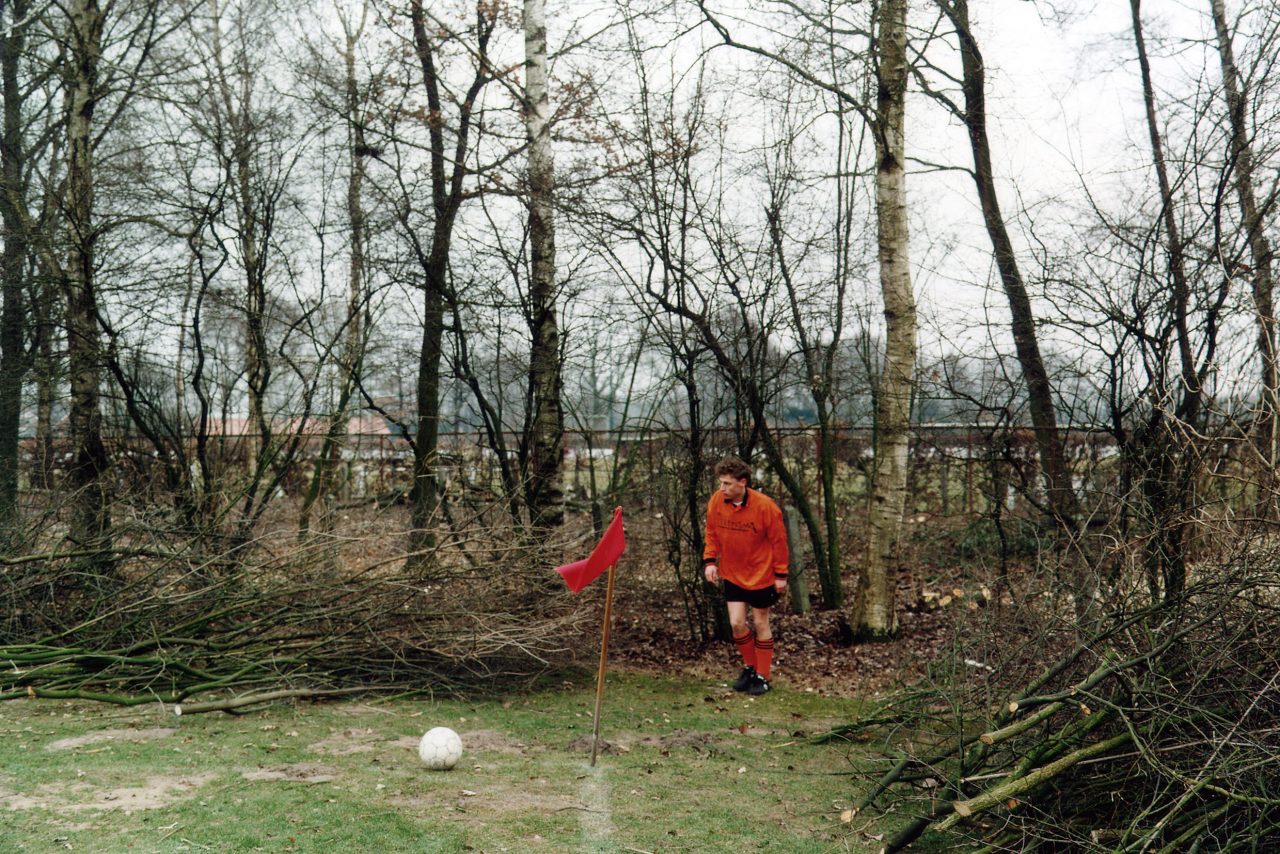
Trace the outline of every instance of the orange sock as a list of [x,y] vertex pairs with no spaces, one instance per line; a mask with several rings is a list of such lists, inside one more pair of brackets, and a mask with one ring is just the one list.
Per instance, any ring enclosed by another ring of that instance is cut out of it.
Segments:
[[763,677],[767,679],[769,676],[771,663],[774,650],[774,642],[772,638],[765,640],[755,639],[755,648],[756,670]]
[[755,668],[757,659],[757,652],[752,633],[749,630],[742,635],[733,637],[733,639],[738,648],[746,665]]

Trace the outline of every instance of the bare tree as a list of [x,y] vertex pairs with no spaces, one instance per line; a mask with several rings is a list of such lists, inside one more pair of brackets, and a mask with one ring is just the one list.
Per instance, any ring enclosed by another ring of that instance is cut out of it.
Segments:
[[287,151],[294,143],[283,102],[257,71],[272,49],[272,33],[268,23],[280,9],[272,0],[224,9],[219,0],[208,0],[210,45],[206,71],[212,89],[207,100],[210,124],[206,131],[227,182],[230,242],[235,249],[233,256],[243,275],[242,310],[245,382],[249,431],[245,455],[251,487],[246,495],[246,513],[251,514],[257,498],[255,487],[276,450],[271,446],[274,429],[267,399],[273,376],[272,348],[268,333],[274,296],[269,280],[279,259],[272,257],[281,213],[287,204],[287,194],[296,157]]
[[[835,140],[831,171],[834,194],[831,217],[819,220],[813,233],[804,234],[791,218],[803,221],[817,204],[801,194],[811,178],[801,172],[801,125],[809,120],[806,115],[787,118],[774,145],[776,165],[771,168],[766,216],[770,245],[777,264],[791,320],[789,334],[794,337],[802,375],[797,384],[804,389],[812,402],[826,555],[815,563],[825,605],[836,608],[844,604],[840,498],[837,486],[838,410],[842,395],[841,376],[848,372],[840,357],[846,345],[847,302],[860,262],[855,225],[861,213],[858,201],[867,128],[846,105],[837,100],[827,108],[834,112]],[[830,263],[830,273],[816,277],[804,270],[806,263],[815,263],[819,264]],[[790,93],[791,104],[800,100],[798,93]]]
[[[614,177],[574,209],[609,267],[607,281],[622,280],[648,319],[649,345],[660,351],[658,372],[670,371],[673,400],[654,416],[677,429],[678,443],[673,462],[676,494],[668,505],[678,517],[669,522],[668,557],[680,582],[693,637],[729,637],[722,610],[709,606],[716,593],[699,572],[709,463],[713,452],[711,430],[728,422],[734,426],[737,446],[718,449],[750,456],[751,445],[772,440],[767,412],[772,395],[764,355],[774,324],[761,313],[764,301],[741,255],[744,247],[734,242],[731,218],[712,175],[700,172],[701,163],[713,163],[727,149],[704,82],[705,64],[694,73],[695,86],[686,105],[660,86],[637,29],[628,26],[629,53],[639,87],[634,128],[623,122],[611,126],[620,157]],[[613,191],[609,204],[601,202],[606,189]],[[643,262],[636,264],[632,252],[638,252]]]
[[[1241,222],[1251,258],[1251,267],[1245,271],[1252,282],[1252,296],[1256,314],[1258,355],[1261,371],[1261,391],[1256,432],[1264,481],[1270,481],[1280,460],[1280,359],[1277,353],[1277,337],[1274,292],[1274,251],[1267,232],[1266,210],[1259,200],[1255,164],[1253,134],[1251,130],[1249,94],[1237,63],[1224,0],[1210,0],[1228,114],[1230,138],[1231,169],[1241,212]],[[1263,512],[1270,517],[1274,511],[1274,503],[1269,496],[1272,490],[1264,488]]]
[[[468,45],[472,68],[470,79],[453,104],[457,114],[451,126],[446,124],[445,99],[448,92],[437,65],[437,52],[449,31],[434,24],[421,0],[410,0],[412,41],[426,95],[427,109],[424,117],[428,135],[432,217],[430,235],[425,241],[412,237],[422,276],[423,303],[422,332],[417,375],[417,405],[411,509],[410,558],[434,545],[433,525],[439,500],[438,457],[441,373],[449,280],[449,264],[455,224],[467,191],[465,184],[469,171],[470,142],[477,100],[484,87],[495,77],[488,55],[489,43],[498,22],[498,9],[487,3],[477,3],[471,35],[475,42]],[[446,142],[446,126],[453,133],[452,147]]]
[[973,160],[972,174],[997,268],[1009,307],[1013,341],[1026,388],[1048,502],[1049,515],[1059,527],[1070,535],[1076,527],[1079,512],[1055,412],[1054,393],[1044,362],[1036,332],[1036,320],[998,196],[987,127],[986,82],[985,62],[970,21],[968,0],[937,0],[939,6],[955,28],[961,56],[963,104],[959,104],[941,92],[929,92],[965,124]]
[[367,227],[363,195],[368,161],[373,152],[365,131],[369,109],[361,90],[356,67],[357,49],[369,15],[368,0],[360,5],[359,20],[352,20],[344,10],[337,10],[343,32],[342,54],[344,75],[342,85],[347,165],[347,180],[345,206],[349,229],[348,283],[345,314],[342,321],[343,341],[338,359],[335,402],[331,411],[314,472],[300,508],[299,531],[304,538],[310,527],[310,510],[317,501],[322,502],[322,525],[328,527],[328,495],[333,488],[340,455],[346,440],[353,396],[360,381],[366,331],[364,320],[368,304],[366,257]]
[[1142,468],[1142,490],[1155,520],[1146,564],[1153,593],[1162,589],[1165,596],[1173,599],[1180,595],[1186,580],[1185,539],[1198,459],[1197,446],[1192,440],[1202,424],[1204,375],[1210,368],[1212,361],[1197,361],[1192,335],[1191,284],[1187,269],[1186,248],[1178,220],[1178,209],[1164,151],[1164,142],[1158,119],[1153,80],[1142,23],[1141,0],[1130,0],[1133,37],[1139,63],[1147,128],[1158,189],[1167,268],[1170,280],[1169,315],[1173,334],[1176,372],[1155,402],[1149,421],[1137,437],[1137,453],[1146,459]]
[[[655,205],[643,215],[653,220],[651,230],[637,230],[634,234],[650,263],[650,274],[638,284],[657,311],[681,319],[680,331],[697,337],[697,351],[708,354],[731,394],[729,410],[737,438],[737,453],[752,462],[757,444],[804,521],[813,547],[814,559],[832,605],[839,600],[839,586],[830,584],[828,548],[811,500],[773,427],[784,364],[774,340],[782,313],[774,294],[779,282],[744,258],[745,249],[734,237],[730,213],[699,194],[696,178],[688,171],[692,161],[679,154],[674,163],[676,196],[664,199],[655,174],[641,175],[647,202]],[[687,343],[673,352],[681,376],[693,377]],[[681,221],[686,234],[667,233],[672,221]],[[650,164],[652,172],[663,171],[655,161]]]
[[69,8],[70,73],[66,98],[67,179],[65,210],[70,246],[61,278],[64,289],[71,397],[68,425],[73,457],[68,480],[74,495],[69,537],[77,547],[107,553],[111,548],[107,449],[103,443],[101,402],[102,362],[96,283],[96,244],[94,156],[99,129],[93,121],[102,95],[99,78],[103,49],[103,34],[108,12],[94,0],[74,0]]
[[785,5],[829,44],[834,38],[855,35],[874,47],[869,56],[874,68],[875,105],[869,106],[856,90],[812,71],[799,56],[736,41],[726,26],[701,1],[699,7],[726,44],[763,56],[784,67],[809,84],[832,94],[864,117],[876,143],[876,213],[880,285],[886,329],[884,363],[876,394],[875,468],[872,477],[868,550],[848,619],[855,637],[878,640],[895,635],[897,628],[894,587],[907,482],[910,417],[916,353],[916,309],[910,274],[904,150],[907,82],[911,71],[907,52],[906,3],[901,0],[885,0],[874,9],[870,32],[835,16],[831,10],[810,11],[791,3]]

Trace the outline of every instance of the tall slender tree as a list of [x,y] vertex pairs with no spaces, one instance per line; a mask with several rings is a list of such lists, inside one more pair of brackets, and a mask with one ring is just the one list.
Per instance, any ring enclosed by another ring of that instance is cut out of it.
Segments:
[[1035,316],[998,196],[987,124],[985,60],[971,25],[968,0],[938,0],[939,5],[954,27],[959,44],[962,70],[963,105],[958,104],[939,93],[931,93],[965,124],[973,161],[972,172],[985,227],[993,249],[995,263],[1010,311],[1012,337],[1025,384],[1047,498],[1049,515],[1059,528],[1069,534],[1075,529],[1079,514],[1078,503],[1067,464],[1063,438],[1057,423],[1054,395],[1037,337]]
[[[413,476],[411,495],[410,565],[416,565],[436,541],[432,531],[439,502],[438,455],[441,377],[446,312],[450,290],[449,265],[455,225],[466,194],[466,182],[477,99],[494,76],[489,57],[489,45],[501,11],[490,2],[476,3],[472,42],[468,47],[473,67],[469,81],[457,101],[454,119],[446,126],[445,85],[436,57],[448,30],[435,25],[422,0],[411,0],[409,7],[413,46],[428,104],[424,119],[428,138],[432,220],[427,240],[412,239],[422,274],[423,311],[418,363]],[[452,146],[446,140],[446,127],[453,131]]]
[[26,143],[22,113],[24,99],[20,79],[20,65],[26,49],[28,0],[0,0],[0,93],[3,115],[0,131],[0,226],[3,230],[3,253],[0,257],[0,300],[4,301],[0,319],[0,549],[18,522],[19,421],[22,408],[22,388],[29,361],[26,351],[27,309],[27,271],[30,251],[17,201],[25,196],[24,164]]
[[[1228,115],[1230,161],[1229,166],[1240,207],[1241,221],[1251,260],[1248,276],[1251,282],[1257,329],[1256,337],[1260,364],[1261,392],[1255,431],[1265,485],[1271,487],[1280,456],[1280,355],[1277,351],[1277,324],[1274,291],[1274,253],[1267,229],[1268,223],[1258,197],[1254,150],[1254,134],[1250,126],[1250,106],[1246,82],[1237,64],[1224,0],[1210,0]],[[1262,511],[1269,516],[1277,510],[1271,488],[1265,488]]]
[[99,235],[95,218],[95,146],[99,129],[95,124],[95,112],[102,95],[99,79],[107,12],[96,0],[73,0],[68,9],[69,64],[66,97],[67,176],[65,210],[69,249],[61,279],[64,291],[70,386],[68,427],[72,458],[67,481],[72,493],[72,514],[68,537],[78,548],[92,549],[106,555],[111,547],[110,526],[110,492],[107,481],[109,461],[102,433],[101,388],[103,363],[98,316],[97,269],[95,250]]
[[1141,462],[1141,488],[1153,524],[1146,559],[1148,578],[1153,597],[1161,594],[1170,599],[1180,596],[1185,586],[1187,571],[1186,538],[1198,464],[1196,445],[1189,439],[1199,430],[1204,407],[1204,375],[1212,362],[1198,362],[1192,336],[1191,283],[1187,267],[1187,255],[1158,115],[1154,87],[1141,10],[1141,0],[1130,0],[1132,33],[1139,66],[1145,116],[1160,205],[1160,227],[1164,240],[1164,262],[1169,281],[1168,314],[1173,336],[1174,376],[1158,389],[1148,422],[1134,434],[1134,454]]
[[367,293],[366,247],[368,235],[367,217],[363,194],[369,159],[372,152],[366,133],[368,107],[362,94],[357,72],[357,49],[364,32],[370,9],[366,2],[361,4],[358,20],[339,10],[343,36],[342,114],[346,131],[347,180],[345,205],[349,230],[348,284],[342,343],[338,358],[335,399],[313,475],[300,508],[299,533],[305,537],[310,528],[311,508],[320,501],[323,526],[329,525],[328,496],[335,484],[337,467],[347,435],[353,395],[360,381],[366,331]]
[[[824,604],[832,608],[844,605],[842,537],[837,476],[838,424],[835,411],[839,396],[840,353],[845,344],[846,300],[854,275],[854,252],[857,185],[861,179],[857,166],[861,159],[866,127],[838,100],[832,107],[836,124],[833,220],[819,226],[826,234],[817,239],[798,237],[787,231],[792,210],[802,204],[790,198],[806,180],[799,172],[796,149],[800,136],[788,122],[776,143],[778,163],[771,171],[766,217],[769,239],[791,318],[790,330],[803,365],[802,386],[807,390],[814,412],[822,518],[824,529],[825,560],[815,561]],[[791,252],[811,252],[815,245],[830,246],[831,272],[805,287],[802,272],[792,269]]]
[[529,424],[527,501],[532,522],[538,529],[561,524],[564,517],[564,491],[562,481],[562,447],[564,424],[555,252],[555,178],[547,50],[546,0],[524,0],[523,15],[525,55],[524,117],[528,144],[528,196],[530,259],[529,328],[530,332],[529,383]]
[[872,480],[867,552],[849,619],[856,637],[872,640],[886,639],[897,633],[895,588],[907,484],[911,405],[917,343],[916,308],[911,278],[906,193],[905,150],[906,97],[909,72],[906,0],[882,0],[876,11],[876,103],[872,128],[876,149],[876,224],[880,280],[885,322],[885,355],[876,398],[875,467]]
[[267,409],[267,396],[272,380],[273,368],[268,330],[273,295],[268,281],[273,258],[271,248],[289,177],[287,160],[276,156],[282,146],[273,146],[283,131],[287,119],[277,104],[270,103],[269,87],[257,71],[270,47],[264,22],[277,11],[270,1],[255,8],[251,5],[225,7],[220,0],[208,0],[210,42],[208,64],[212,92],[208,102],[212,121],[207,131],[226,179],[231,244],[243,278],[241,310],[247,421],[244,443],[249,487],[246,494],[246,515],[251,515],[257,497],[255,489],[271,456],[274,427]]

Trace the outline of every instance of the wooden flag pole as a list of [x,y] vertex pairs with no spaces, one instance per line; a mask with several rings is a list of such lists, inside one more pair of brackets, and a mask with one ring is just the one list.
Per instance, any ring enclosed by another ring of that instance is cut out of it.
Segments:
[[592,748],[590,766],[595,767],[598,750],[602,705],[605,682],[605,673],[608,645],[610,633],[616,562],[609,567],[606,592],[600,656],[597,677],[597,681],[594,716]]

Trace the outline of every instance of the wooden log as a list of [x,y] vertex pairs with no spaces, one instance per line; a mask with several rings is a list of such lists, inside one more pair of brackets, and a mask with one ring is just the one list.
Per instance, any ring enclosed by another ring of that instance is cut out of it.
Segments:
[[1035,714],[1002,728],[984,733],[978,737],[982,743],[988,746],[995,745],[1032,728],[1050,717],[1063,708],[1064,703],[1059,702],[1040,708]]
[[1102,755],[1131,740],[1133,734],[1126,732],[1073,751],[1048,764],[1030,771],[1023,776],[992,787],[969,800],[953,802],[954,813],[935,825],[934,829],[940,831],[949,830],[964,819],[1029,793],[1082,761]]
[[180,716],[217,711],[232,711],[248,705],[254,705],[292,698],[333,696],[363,692],[368,692],[369,688],[346,688],[344,689],[290,689],[273,691],[202,703],[175,704],[172,710],[175,716]]

